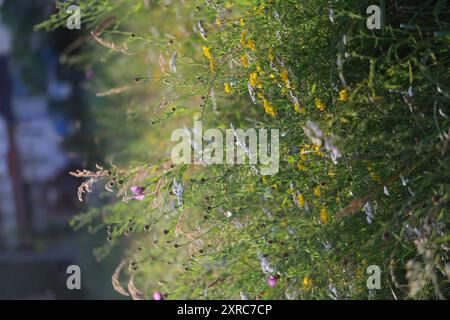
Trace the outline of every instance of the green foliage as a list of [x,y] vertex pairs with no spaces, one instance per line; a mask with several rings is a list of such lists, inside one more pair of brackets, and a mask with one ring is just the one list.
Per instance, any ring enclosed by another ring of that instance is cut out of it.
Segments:
[[[431,2],[397,1],[386,3],[383,8],[385,18],[383,30],[367,30],[366,23],[368,1],[341,1],[253,0],[227,1],[213,0],[194,4],[178,1],[152,3],[147,7],[136,1],[125,1],[110,12],[117,17],[126,16],[118,25],[99,34],[110,44],[91,48],[91,60],[97,76],[88,86],[93,91],[103,93],[91,111],[98,124],[98,136],[111,155],[112,164],[79,176],[100,181],[125,201],[114,202],[74,220],[108,230],[109,246],[126,236],[130,245],[125,258],[130,263],[129,273],[146,298],[154,291],[161,291],[167,298],[236,298],[240,295],[260,299],[364,299],[449,298],[449,144],[449,22],[450,10],[444,1]],[[225,129],[231,126],[281,129],[280,172],[273,176],[256,176],[248,165],[175,166],[170,163],[170,134],[175,127],[192,126],[192,115],[201,115],[205,125]],[[366,267],[377,264],[382,269],[382,289],[368,292]],[[304,129],[312,123],[317,125],[332,144],[313,143]],[[100,21],[96,5],[104,2],[84,1],[91,21]],[[141,203],[129,195],[131,186],[145,186],[145,199]],[[59,27],[61,20],[54,18],[40,27]],[[170,69],[168,62],[177,53],[177,73]],[[279,278],[274,289],[267,285],[269,275]],[[249,99],[248,82],[254,89],[256,105]],[[178,182],[185,187],[181,196]]]

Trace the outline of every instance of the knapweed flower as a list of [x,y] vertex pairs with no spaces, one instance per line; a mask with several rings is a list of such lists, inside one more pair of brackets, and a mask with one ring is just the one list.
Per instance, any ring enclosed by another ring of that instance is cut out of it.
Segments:
[[132,186],[130,189],[134,196],[134,199],[139,201],[143,201],[145,197],[144,191],[145,189],[144,187],[136,186]]
[[303,287],[305,290],[309,290],[311,289],[313,284],[312,280],[309,276],[305,276],[303,279]]
[[348,101],[348,93],[346,89],[344,89],[339,92],[339,100],[340,102],[344,102]]
[[87,80],[91,80],[93,78],[94,74],[93,70],[92,69],[88,69],[85,73],[85,79]]
[[153,293],[153,299],[156,300],[164,300],[164,298],[162,294],[163,293],[161,293],[157,291]]
[[320,212],[320,219],[323,224],[327,224],[329,220],[329,217],[328,212],[326,207],[322,207],[321,211]]
[[315,99],[315,104],[316,108],[320,110],[321,111],[325,110],[326,107],[324,103],[318,98]]
[[317,197],[321,197],[321,190],[320,186],[316,186],[314,189],[314,193]]
[[267,279],[267,283],[270,287],[274,288],[276,285],[277,281],[276,277],[272,276],[271,276]]

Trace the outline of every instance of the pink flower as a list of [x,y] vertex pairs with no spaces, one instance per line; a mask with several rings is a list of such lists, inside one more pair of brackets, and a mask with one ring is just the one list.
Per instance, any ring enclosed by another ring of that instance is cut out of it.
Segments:
[[132,185],[131,190],[134,196],[134,200],[135,199],[139,201],[143,201],[145,197],[144,192],[145,188],[143,187],[137,186],[133,186]]
[[153,298],[155,300],[164,300],[164,298],[162,294],[163,293],[161,293],[157,291],[155,293],[154,291]]
[[93,70],[92,69],[88,69],[85,73],[85,77],[87,80],[91,80],[93,78],[94,74]]
[[273,288],[276,286],[277,279],[273,276],[270,276],[267,281],[268,285]]

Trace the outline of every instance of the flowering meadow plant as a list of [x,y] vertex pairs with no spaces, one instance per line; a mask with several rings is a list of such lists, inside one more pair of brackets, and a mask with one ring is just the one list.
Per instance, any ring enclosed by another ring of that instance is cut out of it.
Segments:
[[[449,226],[450,158],[450,83],[449,78],[450,8],[438,2],[382,1],[383,28],[370,31],[366,26],[366,10],[371,1],[225,0],[189,1],[97,1],[80,1],[85,36],[83,50],[64,57],[65,61],[79,65],[89,76],[84,86],[92,105],[88,128],[96,135],[95,149],[108,154],[101,164],[70,173],[83,179],[77,194],[87,210],[73,219],[73,226],[105,233],[105,244],[94,252],[100,260],[119,242],[126,244],[122,262],[112,279],[117,292],[135,299],[415,299],[450,298]],[[252,164],[174,164],[171,160],[171,132],[181,128],[189,132],[194,115],[209,127],[224,130],[234,128],[279,129],[279,171],[273,175],[261,175]],[[380,266],[381,288],[368,290],[366,269],[371,265]],[[50,30],[61,26],[65,16],[63,10],[37,27]]]

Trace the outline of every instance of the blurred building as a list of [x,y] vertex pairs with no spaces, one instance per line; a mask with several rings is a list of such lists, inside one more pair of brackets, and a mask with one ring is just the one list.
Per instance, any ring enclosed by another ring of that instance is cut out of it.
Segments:
[[[63,145],[62,128],[67,127],[69,122],[49,108],[49,101],[63,101],[69,99],[72,92],[71,84],[59,81],[57,75],[57,61],[51,56],[44,56],[46,74],[40,74],[48,89],[40,94],[32,93],[23,81],[11,53],[11,40],[14,39],[12,32],[0,21],[0,279],[1,287],[0,298],[58,298],[65,289],[65,268],[73,262],[75,249],[74,245],[64,240],[69,231],[67,220],[75,211],[75,187],[68,174],[70,162]],[[73,197],[67,198],[69,192]]]

